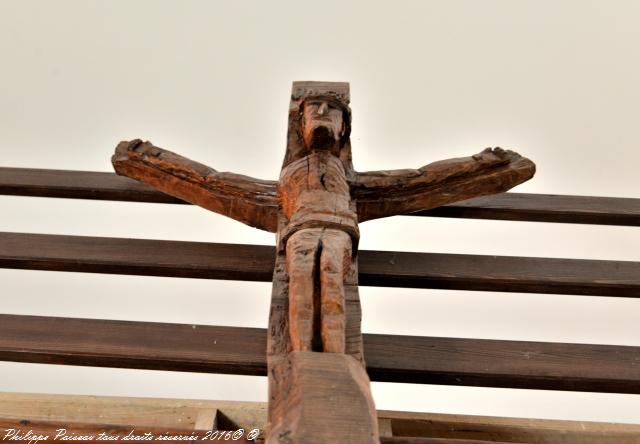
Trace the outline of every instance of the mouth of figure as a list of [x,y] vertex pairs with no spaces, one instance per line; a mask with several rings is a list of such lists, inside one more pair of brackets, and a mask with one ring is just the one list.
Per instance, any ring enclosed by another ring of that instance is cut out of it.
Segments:
[[318,125],[313,128],[311,135],[310,141],[308,143],[309,148],[314,149],[330,149],[334,147],[337,141],[334,132],[332,128],[324,125]]

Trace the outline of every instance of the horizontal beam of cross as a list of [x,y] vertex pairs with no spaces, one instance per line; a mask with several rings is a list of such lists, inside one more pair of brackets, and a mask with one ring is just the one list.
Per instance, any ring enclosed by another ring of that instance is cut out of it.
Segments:
[[[494,256],[376,251],[359,251],[359,280],[362,285],[369,286],[519,292],[630,297],[640,297],[640,262]],[[0,232],[0,267],[9,268],[195,278],[256,281],[271,282],[274,264],[274,248],[269,246],[154,240],[32,234]]]
[[[466,218],[571,223],[640,226],[640,199],[516,193],[503,193],[459,202],[424,212],[415,213],[413,215]],[[185,202],[162,193],[144,184],[125,177],[118,176],[114,173],[1,167],[0,172],[0,194],[9,195],[88,199],[181,204]]]
[[[476,386],[623,393],[640,393],[640,372],[636,371],[640,358],[640,347],[427,337],[364,334],[364,346],[368,372],[372,380],[378,381]],[[7,361],[198,372],[227,373],[246,375],[266,375],[266,332],[264,329],[177,324],[11,315],[0,315],[0,359]]]

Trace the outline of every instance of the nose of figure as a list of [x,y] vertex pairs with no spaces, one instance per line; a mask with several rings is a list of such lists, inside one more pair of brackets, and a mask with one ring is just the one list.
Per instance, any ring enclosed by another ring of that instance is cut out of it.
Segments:
[[326,114],[328,109],[328,105],[324,102],[320,104],[317,110],[317,114],[320,116],[322,116]]

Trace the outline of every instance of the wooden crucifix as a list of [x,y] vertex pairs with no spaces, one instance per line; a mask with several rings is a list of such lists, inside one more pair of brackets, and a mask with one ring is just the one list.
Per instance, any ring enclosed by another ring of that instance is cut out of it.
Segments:
[[354,170],[351,160],[349,90],[348,83],[294,82],[289,111],[287,148],[279,181],[268,181],[216,170],[140,140],[119,143],[112,160],[116,173],[143,181],[166,193],[257,228],[277,233],[277,247],[268,334],[269,426],[266,436],[267,443],[379,443],[376,414],[364,361],[360,324],[361,316],[357,279],[358,222],[425,210],[461,200],[505,191],[531,178],[535,171],[535,164],[514,152],[500,149],[487,149],[473,156],[440,161],[415,169],[359,173]]

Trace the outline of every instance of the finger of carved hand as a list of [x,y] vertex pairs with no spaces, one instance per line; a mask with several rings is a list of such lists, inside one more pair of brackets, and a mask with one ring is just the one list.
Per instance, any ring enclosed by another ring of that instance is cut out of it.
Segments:
[[474,160],[487,164],[504,164],[510,161],[522,157],[517,153],[510,150],[505,150],[499,147],[494,148],[487,148],[481,152],[472,156]]

